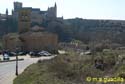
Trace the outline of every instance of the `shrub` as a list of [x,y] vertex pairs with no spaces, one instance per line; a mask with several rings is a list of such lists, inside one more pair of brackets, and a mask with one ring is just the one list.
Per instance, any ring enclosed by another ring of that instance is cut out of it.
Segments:
[[91,61],[91,58],[89,57],[85,58],[87,57],[82,57],[84,58],[77,56],[77,54],[72,55],[74,54],[72,53],[67,56],[68,55],[62,55],[58,57],[57,57],[54,59],[52,61],[48,68],[48,71],[56,74],[55,75],[55,76],[62,80],[69,80],[73,82],[74,83],[79,82],[81,84],[84,80],[85,82],[86,77],[96,77],[103,76],[103,72],[99,70],[98,70],[95,68],[94,67],[91,63],[90,65]]
[[124,78],[125,80],[125,72],[119,72],[118,77]]
[[42,63],[42,60],[40,58],[37,63]]
[[113,68],[114,72],[114,77],[118,77],[123,78],[125,79],[125,66],[123,65],[118,65],[120,66],[115,66],[114,70]]

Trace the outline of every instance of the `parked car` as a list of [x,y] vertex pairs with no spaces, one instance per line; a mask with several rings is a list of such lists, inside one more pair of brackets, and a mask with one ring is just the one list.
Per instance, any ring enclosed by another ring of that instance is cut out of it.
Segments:
[[9,56],[15,56],[18,55],[14,52],[7,52]]
[[30,57],[31,56],[35,56],[37,57],[41,56],[38,52],[34,52],[33,51],[29,52]]
[[17,54],[19,55],[26,55],[28,53],[26,52],[22,51]]
[[52,55],[48,52],[46,51],[34,52],[32,51],[28,53],[30,54],[28,55],[40,57],[41,56],[50,56]]
[[44,53],[42,52],[38,52],[38,55],[43,56],[44,56]]
[[10,59],[8,54],[6,52],[3,56],[3,60],[9,60]]
[[32,56],[32,55],[35,53],[31,51],[32,52],[27,53]]
[[46,51],[42,51],[38,53],[39,55],[44,56],[51,56],[51,53],[50,53]]

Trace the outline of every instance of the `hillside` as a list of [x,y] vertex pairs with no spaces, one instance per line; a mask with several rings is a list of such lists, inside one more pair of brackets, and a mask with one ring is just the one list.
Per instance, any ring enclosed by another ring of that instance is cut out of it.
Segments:
[[[116,43],[124,45],[125,41],[125,36],[124,38],[125,30],[125,21],[123,20],[100,20],[86,19],[76,18],[74,19],[61,19],[51,20],[44,20],[43,23],[39,24],[35,23],[32,23],[31,26],[36,25],[42,26],[46,29],[45,30],[50,32],[55,33],[59,36],[59,41],[64,42],[69,42],[73,40],[71,39],[75,39],[83,41],[83,42],[88,44],[88,43],[92,42],[93,38],[95,41],[102,42],[104,40],[108,40],[113,43]],[[17,22],[11,19],[6,20],[8,21],[0,21],[0,34],[1,36],[9,32],[17,32]]]
[[74,19],[70,19],[58,20],[60,19],[49,21],[44,21],[44,22],[43,26],[45,27],[47,31],[55,33],[59,35],[59,40],[62,41],[67,42],[73,40],[71,39],[75,39],[83,41],[84,43],[88,43],[92,41],[94,39],[98,40],[99,41],[105,40],[109,40],[114,43],[121,43],[119,44],[123,43],[124,44],[125,37],[124,39],[123,35],[124,37],[125,27],[125,21],[123,20],[98,20],[86,19],[76,18]]
[[[104,40],[108,40],[106,39],[113,41],[117,42],[115,41],[119,40],[115,38],[121,38],[123,42],[125,38],[121,35],[124,35],[125,29],[125,21],[115,20],[93,20],[81,19],[77,18],[75,19],[69,19],[64,21],[65,24],[72,30],[72,34],[71,36],[75,37],[77,39],[84,41],[85,43],[89,43],[88,42],[93,40],[94,39],[99,41]],[[119,41],[118,43],[120,43]]]
[[[48,61],[40,61],[39,59],[38,63],[34,64],[30,66],[20,75],[14,80],[14,84],[96,84],[99,82],[109,84],[121,84],[122,81],[123,83],[123,78],[125,78],[125,67],[123,63],[117,64],[119,58],[117,54],[120,54],[120,51],[113,51],[100,53],[96,53],[96,54],[93,60],[92,57],[92,55],[79,55],[78,53],[74,53],[74,51],[71,51],[71,52],[65,55],[59,55],[53,59]],[[97,68],[96,69],[94,61],[97,59],[98,60],[103,60],[104,62],[104,68]],[[91,79],[87,80],[88,77],[95,78],[102,78],[101,81],[95,79]],[[109,79],[112,78],[118,78],[118,77],[122,78],[118,80],[114,79]],[[107,78],[108,79],[103,79],[103,78]],[[113,80],[115,81],[112,81]],[[116,83],[113,83],[114,82]]]

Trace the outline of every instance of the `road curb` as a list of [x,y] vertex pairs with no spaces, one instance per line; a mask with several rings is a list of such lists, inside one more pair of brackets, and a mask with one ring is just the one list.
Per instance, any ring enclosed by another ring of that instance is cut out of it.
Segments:
[[[15,58],[14,60],[10,60],[4,61],[0,61],[0,63],[7,62],[12,62],[17,60]],[[23,61],[25,59],[18,59],[18,61]]]

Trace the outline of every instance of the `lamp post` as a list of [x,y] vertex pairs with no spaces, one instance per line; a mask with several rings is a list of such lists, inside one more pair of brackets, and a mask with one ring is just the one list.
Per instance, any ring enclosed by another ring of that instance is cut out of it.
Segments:
[[18,76],[18,48],[16,48],[16,71],[15,75]]

